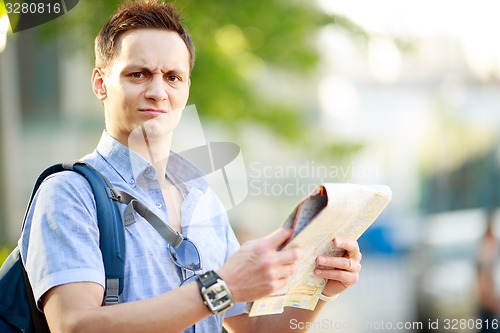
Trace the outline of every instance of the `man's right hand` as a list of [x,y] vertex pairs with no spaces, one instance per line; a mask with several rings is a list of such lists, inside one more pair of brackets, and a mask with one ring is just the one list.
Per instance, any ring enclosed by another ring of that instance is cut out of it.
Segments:
[[277,251],[278,247],[291,235],[292,231],[288,229],[280,228],[263,238],[246,242],[242,246],[217,272],[228,286],[233,296],[234,302],[249,302],[267,296],[280,289],[286,286],[289,278],[296,272],[296,262],[302,255],[302,250],[298,248]]

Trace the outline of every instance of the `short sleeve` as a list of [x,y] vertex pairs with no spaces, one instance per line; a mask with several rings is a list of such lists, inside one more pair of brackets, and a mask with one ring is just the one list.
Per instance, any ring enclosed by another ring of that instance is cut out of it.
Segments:
[[50,289],[58,285],[76,282],[94,282],[104,286],[105,278],[101,253],[99,247],[99,232],[97,224],[95,201],[89,184],[84,177],[75,172],[66,171],[48,177],[42,184],[36,194],[27,216],[24,230],[19,243],[23,260],[37,301],[39,301],[42,295]]

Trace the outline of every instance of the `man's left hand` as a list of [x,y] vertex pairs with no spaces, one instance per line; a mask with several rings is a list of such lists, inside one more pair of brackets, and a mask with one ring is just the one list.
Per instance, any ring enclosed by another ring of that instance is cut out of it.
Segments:
[[322,278],[329,279],[323,291],[323,295],[327,296],[331,296],[339,294],[353,285],[358,281],[361,268],[360,262],[362,257],[357,241],[353,240],[335,238],[333,241],[333,245],[338,248],[344,249],[345,253],[343,257],[325,256],[319,256],[316,260],[319,267],[315,269],[315,275]]

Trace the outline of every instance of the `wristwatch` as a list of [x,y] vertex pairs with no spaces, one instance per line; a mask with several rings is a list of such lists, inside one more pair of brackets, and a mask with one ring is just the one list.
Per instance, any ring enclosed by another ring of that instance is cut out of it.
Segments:
[[204,303],[213,314],[218,314],[223,312],[229,309],[233,304],[233,299],[230,291],[226,283],[213,271],[209,271],[197,277],[197,281]]

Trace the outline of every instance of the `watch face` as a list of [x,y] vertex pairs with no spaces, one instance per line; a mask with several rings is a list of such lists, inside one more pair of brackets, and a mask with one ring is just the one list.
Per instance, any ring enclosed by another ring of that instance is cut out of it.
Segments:
[[204,293],[205,294],[208,305],[212,312],[218,312],[224,310],[232,305],[232,297],[224,283],[219,282],[207,288]]
[[217,307],[221,304],[225,304],[226,302],[231,301],[230,297],[227,291],[222,284],[215,284],[208,290],[207,295],[213,305]]

